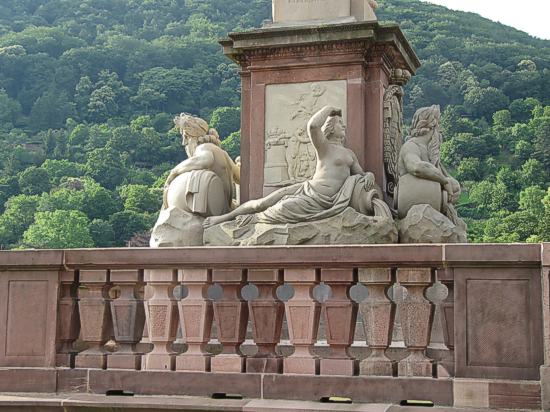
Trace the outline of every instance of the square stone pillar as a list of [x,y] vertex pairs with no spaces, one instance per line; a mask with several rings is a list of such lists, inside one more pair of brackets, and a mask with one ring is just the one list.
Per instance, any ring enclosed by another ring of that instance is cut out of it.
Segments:
[[272,27],[238,33],[230,33],[229,38],[221,42],[225,54],[241,66],[242,94],[241,141],[241,201],[262,197],[278,189],[310,178],[314,172],[316,163],[315,152],[307,137],[306,126],[310,117],[325,105],[341,107],[347,127],[347,146],[355,152],[364,169],[373,172],[379,185],[386,189],[386,180],[384,165],[384,97],[390,85],[403,86],[421,64],[398,25],[381,25],[376,21],[333,24],[319,23],[298,26]]

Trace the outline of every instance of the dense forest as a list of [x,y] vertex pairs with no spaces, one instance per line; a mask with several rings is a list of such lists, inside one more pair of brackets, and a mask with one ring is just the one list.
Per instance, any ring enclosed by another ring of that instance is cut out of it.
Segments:
[[[168,170],[185,157],[178,133],[171,128],[173,115],[188,111],[206,118],[220,133],[224,146],[235,157],[239,150],[239,69],[223,56],[216,41],[228,32],[260,26],[270,15],[270,0],[14,0],[2,0],[0,10],[0,248],[110,247],[130,244],[153,225],[161,203],[161,188]],[[423,66],[407,87],[406,115],[409,120],[416,108],[436,103],[442,105],[444,140],[442,158],[465,188],[458,210],[468,220],[471,242],[550,241],[550,175],[550,43],[475,15],[450,10],[414,0],[381,0],[378,15],[381,21],[399,22],[422,60]]]

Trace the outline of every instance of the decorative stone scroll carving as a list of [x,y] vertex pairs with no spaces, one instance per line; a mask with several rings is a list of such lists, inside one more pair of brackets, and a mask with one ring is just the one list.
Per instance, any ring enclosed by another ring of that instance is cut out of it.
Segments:
[[264,187],[282,187],[303,182],[311,178],[315,172],[317,160],[316,152],[307,134],[305,126],[308,120],[322,107],[329,104],[337,104],[341,107],[346,107],[346,81],[324,81],[320,82],[274,85],[269,85],[266,90],[266,123],[265,144]]
[[384,122],[383,145],[384,143],[383,157],[387,180],[386,187],[386,192],[393,197],[395,187],[396,187],[399,179],[398,168],[398,161],[399,155],[403,142],[403,98],[404,92],[402,87],[398,85],[391,85],[386,91],[384,95]]

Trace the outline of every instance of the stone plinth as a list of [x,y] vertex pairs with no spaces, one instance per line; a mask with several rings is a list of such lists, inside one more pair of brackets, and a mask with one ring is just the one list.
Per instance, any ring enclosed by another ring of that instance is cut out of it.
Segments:
[[[314,172],[307,165],[315,162],[313,151],[303,133],[312,114],[326,104],[336,105],[341,102],[347,128],[347,146],[355,152],[363,168],[373,172],[379,185],[386,188],[383,154],[384,106],[384,93],[391,84],[403,85],[421,64],[398,25],[382,25],[375,21],[333,24],[322,23],[285,27],[274,27],[229,34],[229,38],[221,42],[225,54],[241,66],[242,94],[241,139],[241,201],[262,197],[278,188],[301,181]],[[286,106],[278,118],[272,119],[269,115],[273,107]],[[284,87],[284,103],[277,91]],[[342,6],[348,14],[347,2],[341,1]]]
[[387,244],[396,243],[398,238],[396,227],[389,218],[367,216],[357,213],[353,208],[346,208],[342,214],[329,218],[317,221],[292,224],[283,224],[273,225],[258,223],[241,226],[235,221],[227,222],[205,229],[204,240],[205,245],[214,246],[237,246],[278,245],[319,245],[342,244]]
[[345,21],[357,21],[376,20],[376,16],[369,0],[273,0],[273,25],[287,25],[322,21],[326,22]]

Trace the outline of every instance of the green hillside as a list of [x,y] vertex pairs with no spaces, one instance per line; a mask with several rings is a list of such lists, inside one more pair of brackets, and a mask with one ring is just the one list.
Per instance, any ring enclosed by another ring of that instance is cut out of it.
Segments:
[[[154,223],[160,204],[163,175],[184,157],[178,134],[170,128],[173,115],[183,111],[201,115],[220,131],[225,146],[234,155],[238,154],[239,100],[238,68],[223,56],[216,40],[231,31],[260,26],[269,16],[271,0],[3,0],[0,5],[0,246],[4,248],[23,247],[85,247],[125,245],[134,235],[144,232]],[[380,20],[399,22],[425,65],[407,87],[406,114],[409,119],[416,108],[437,103],[444,107],[444,136],[443,159],[463,183],[465,190],[459,210],[468,219],[472,241],[528,241],[550,240],[550,197],[547,193],[550,168],[550,43],[469,13],[458,12],[412,0],[384,0],[378,13]]]

